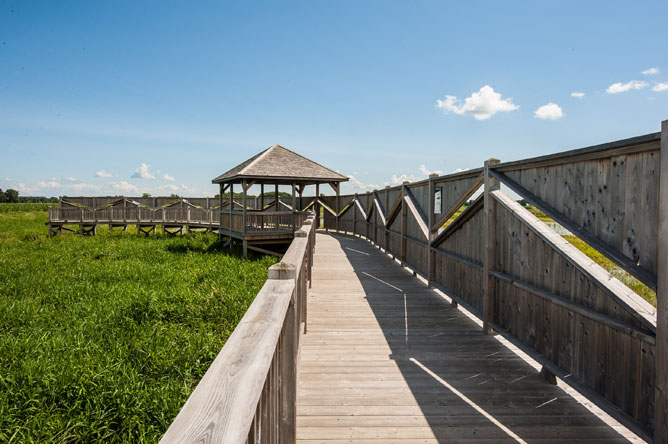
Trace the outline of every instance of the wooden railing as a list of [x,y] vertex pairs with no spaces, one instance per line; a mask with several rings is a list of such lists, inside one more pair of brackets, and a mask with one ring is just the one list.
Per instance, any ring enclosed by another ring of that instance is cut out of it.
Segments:
[[268,279],[228,340],[160,442],[164,444],[212,443],[229,444],[254,443],[294,443],[296,426],[296,364],[302,325],[306,333],[307,287],[311,274],[312,256],[315,244],[315,230],[312,216],[301,227],[280,263],[270,267]]
[[218,225],[219,211],[187,207],[177,208],[149,208],[133,206],[134,207],[112,207],[96,209],[69,207],[49,207],[48,212],[49,222],[80,224],[93,223],[104,224],[127,223],[131,224],[152,223],[175,223],[209,225]]
[[[485,332],[497,331],[543,364],[545,372],[561,378],[644,438],[668,436],[668,272],[668,120],[659,133],[533,159],[504,163],[491,158],[482,168],[361,194],[321,198],[328,208],[324,213],[324,227],[364,237],[388,252],[482,319]],[[566,241],[511,197],[504,189],[510,189],[651,288],[657,290],[659,312],[655,308]]]

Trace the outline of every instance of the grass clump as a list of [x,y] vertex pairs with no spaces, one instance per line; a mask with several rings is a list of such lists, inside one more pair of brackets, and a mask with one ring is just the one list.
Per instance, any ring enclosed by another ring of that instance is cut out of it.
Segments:
[[56,203],[0,203],[0,213],[17,212],[26,212],[41,211],[46,212],[49,207],[56,207],[59,205]]
[[607,271],[644,299],[655,307],[657,306],[656,293],[648,287],[608,259],[603,255],[576,236],[570,235],[562,236],[574,246]]
[[157,442],[171,422],[245,312],[266,279],[267,268],[278,260],[268,256],[241,259],[238,251],[222,250],[216,235],[203,233],[174,237],[159,236],[141,237],[129,232],[100,230],[95,237],[66,234],[47,239],[46,212],[4,212],[0,212],[0,442],[81,442]]

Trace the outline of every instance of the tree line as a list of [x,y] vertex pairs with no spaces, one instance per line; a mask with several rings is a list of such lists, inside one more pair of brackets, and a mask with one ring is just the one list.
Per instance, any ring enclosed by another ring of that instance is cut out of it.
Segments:
[[14,189],[8,189],[4,191],[0,188],[0,203],[58,203],[58,197],[52,197],[48,198],[43,196],[20,196],[18,191]]

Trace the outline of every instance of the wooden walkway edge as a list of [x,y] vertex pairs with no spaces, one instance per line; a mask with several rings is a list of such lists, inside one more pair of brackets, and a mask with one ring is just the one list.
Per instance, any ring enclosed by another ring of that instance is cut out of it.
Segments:
[[492,336],[483,335],[478,325],[398,264],[368,242],[351,236],[318,233],[312,275],[312,287],[308,294],[308,334],[303,336],[298,365],[297,404],[297,443],[328,443],[418,443],[473,442],[516,443],[643,442],[624,427],[608,424],[589,410],[574,396],[544,380],[534,368]]

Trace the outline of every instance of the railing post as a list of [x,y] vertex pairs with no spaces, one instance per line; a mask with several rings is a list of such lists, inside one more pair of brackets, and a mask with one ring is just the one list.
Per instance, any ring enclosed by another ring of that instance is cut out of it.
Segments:
[[[278,353],[280,361],[279,366],[279,388],[280,410],[279,443],[294,443],[296,439],[296,364],[299,339],[299,325],[297,311],[298,288],[296,284],[286,313],[281,335],[280,346]],[[294,265],[281,262],[270,267],[268,271],[268,279],[286,280],[290,279],[295,280],[297,276],[296,269]]]
[[429,198],[428,213],[427,219],[428,227],[427,252],[427,280],[428,286],[432,287],[432,283],[435,274],[434,255],[431,249],[432,248],[433,234],[432,227],[434,223],[434,209],[435,190],[434,181],[438,174],[436,173],[429,174],[429,189],[428,194]]
[[407,219],[408,211],[407,207],[405,203],[406,191],[406,185],[411,182],[404,181],[402,185],[401,192],[401,239],[400,260],[402,265],[404,265],[406,258],[406,252],[407,244],[406,240],[407,232]]
[[657,252],[657,293],[656,362],[655,404],[654,419],[654,444],[668,444],[668,129],[668,120],[663,120],[661,127],[660,177]]
[[489,271],[494,269],[493,262],[496,256],[496,206],[490,193],[501,188],[498,180],[490,176],[489,171],[489,167],[501,162],[497,159],[492,158],[484,162],[484,224],[483,241],[484,249],[482,282],[483,284],[483,332],[486,334],[492,334],[492,330],[488,325],[494,321],[495,302],[494,285],[493,278],[489,275]]
[[[389,206],[389,193],[390,187],[388,184],[385,188],[385,207],[386,219],[388,216],[390,207]],[[385,252],[386,252],[390,251],[389,240],[389,230],[387,226],[385,224],[384,228],[385,240]]]
[[352,232],[353,230],[353,236],[356,236],[357,232],[357,205],[358,195],[356,192],[354,195],[353,206],[353,210],[352,208],[353,214],[353,227]]

